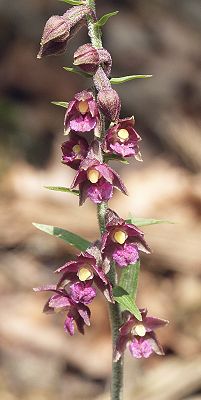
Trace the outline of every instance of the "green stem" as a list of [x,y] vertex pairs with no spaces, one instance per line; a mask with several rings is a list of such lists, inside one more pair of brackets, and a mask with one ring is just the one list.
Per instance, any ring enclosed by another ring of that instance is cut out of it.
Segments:
[[[121,400],[122,398],[123,380],[123,355],[118,362],[112,362],[112,371],[111,392],[111,400]],[[122,324],[122,320],[120,306],[119,304],[115,302],[114,304],[110,303],[109,306],[110,319],[112,335],[113,350],[113,354],[114,352],[115,347],[119,333],[119,328]],[[108,274],[108,276],[113,286],[117,285],[116,284],[116,277],[115,264],[111,262],[111,268]]]
[[[122,400],[123,374],[123,357],[117,362],[112,362],[112,370],[111,393],[111,400]],[[109,312],[111,327],[112,335],[113,353],[119,332],[119,328],[122,322],[121,313],[119,304],[115,302],[115,304],[109,303]],[[96,48],[102,48],[101,32],[94,22],[93,18],[88,17],[88,30],[92,45]],[[107,202],[103,202],[97,206],[97,214],[100,231],[101,235],[105,232],[105,220],[107,208]],[[117,276],[115,268],[115,264],[111,263],[111,268],[108,274],[108,277],[112,285],[115,286],[117,282]],[[105,130],[105,124],[104,117],[105,116],[101,115],[101,142],[104,138]],[[86,4],[96,13],[95,0],[86,0]]]

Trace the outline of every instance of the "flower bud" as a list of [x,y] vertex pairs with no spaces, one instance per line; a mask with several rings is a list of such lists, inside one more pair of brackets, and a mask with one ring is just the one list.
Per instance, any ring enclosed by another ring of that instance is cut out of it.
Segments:
[[43,56],[51,55],[55,55],[63,53],[66,49],[68,40],[85,24],[85,19],[87,15],[93,15],[91,10],[87,5],[78,6],[72,7],[65,13],[61,16],[52,16],[47,22],[44,29],[41,41],[41,47],[39,52],[37,58],[41,58]]
[[107,76],[108,75],[109,75],[111,71],[112,61],[111,57],[108,51],[103,48],[99,49],[94,48],[90,43],[87,43],[86,45],[80,46],[74,54],[74,65],[78,66],[84,71],[90,73],[95,73],[100,65],[101,65]]
[[102,111],[109,120],[114,121],[118,120],[120,112],[121,107],[121,103],[119,97],[117,93],[114,89],[110,88],[106,90],[100,90],[98,94],[97,100],[98,104],[102,110]]
[[74,54],[74,65],[78,66],[83,70],[89,73],[92,73],[96,71],[97,67],[98,65],[99,67],[99,57],[97,49],[96,49],[89,43],[82,46],[80,46]]
[[47,22],[44,28],[44,29],[41,41],[41,47],[39,52],[37,58],[41,58],[43,56],[62,53],[65,49],[68,37],[69,37],[70,33],[70,27],[69,23],[65,20],[63,16],[57,16],[59,15],[55,16],[52,16]]

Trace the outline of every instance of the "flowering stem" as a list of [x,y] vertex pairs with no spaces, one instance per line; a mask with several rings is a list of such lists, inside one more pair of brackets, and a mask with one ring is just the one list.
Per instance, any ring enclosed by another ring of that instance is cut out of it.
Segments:
[[[112,362],[112,371],[111,394],[111,400],[120,400],[122,397],[123,370],[123,363],[122,358],[117,362]],[[115,302],[114,304],[109,304],[109,311],[111,327],[112,334],[113,352],[115,347],[119,331],[119,328],[122,322],[121,317],[121,313],[119,304]],[[92,17],[88,17],[88,30],[92,45],[96,48],[101,48],[102,44],[100,28],[96,25]],[[101,236],[105,231],[105,219],[107,208],[107,202],[103,202],[97,206],[97,214]],[[111,264],[111,268],[108,274],[108,276],[112,285],[115,286],[116,282],[116,275],[115,266]],[[96,15],[95,0],[86,0],[86,4],[91,7],[91,8]],[[101,114],[101,120],[102,124],[101,128],[101,136],[100,140],[103,140],[104,136],[104,118]]]

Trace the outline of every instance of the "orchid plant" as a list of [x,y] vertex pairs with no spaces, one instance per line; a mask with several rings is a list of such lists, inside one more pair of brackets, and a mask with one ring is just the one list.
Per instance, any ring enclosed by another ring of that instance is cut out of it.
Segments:
[[120,84],[133,79],[150,77],[152,75],[137,75],[115,78],[111,78],[112,58],[110,54],[102,45],[102,28],[109,18],[117,14],[117,11],[107,14],[98,19],[96,13],[95,0],[62,0],[72,6],[61,16],[52,16],[45,25],[38,57],[61,54],[65,52],[69,41],[81,27],[88,26],[89,42],[79,47],[74,55],[74,67],[64,69],[70,72],[79,74],[92,80],[88,89],[75,94],[69,102],[55,102],[53,103],[66,109],[64,120],[64,133],[68,138],[61,146],[63,164],[75,170],[75,175],[70,188],[62,187],[48,187],[48,189],[70,193],[79,196],[80,207],[88,199],[96,204],[100,236],[94,243],[90,243],[85,239],[69,231],[48,225],[33,224],[38,228],[75,246],[80,252],[76,259],[65,263],[57,269],[58,283],[54,285],[46,285],[33,289],[37,292],[46,291],[52,293],[44,307],[44,312],[49,313],[64,311],[66,315],[64,329],[67,334],[74,335],[76,325],[79,332],[83,334],[85,327],[90,325],[90,305],[97,295],[97,288],[101,291],[108,303],[112,331],[113,349],[111,392],[111,400],[122,399],[123,355],[127,347],[134,358],[148,358],[153,353],[160,355],[165,354],[155,334],[155,329],[165,326],[169,321],[147,315],[147,308],[139,309],[136,303],[136,299],[140,266],[140,252],[151,253],[140,227],[165,221],[137,218],[123,219],[108,207],[108,201],[112,198],[114,189],[120,190],[125,196],[129,193],[117,172],[108,165],[110,159],[128,163],[128,158],[133,157],[138,161],[142,161],[139,145],[141,138],[135,129],[135,121],[133,116],[120,119],[121,103],[118,93],[113,88],[113,84]]

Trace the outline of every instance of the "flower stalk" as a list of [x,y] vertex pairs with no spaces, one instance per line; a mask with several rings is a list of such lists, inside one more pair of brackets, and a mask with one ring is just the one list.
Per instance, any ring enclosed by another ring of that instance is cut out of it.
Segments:
[[[121,359],[116,362],[112,361],[112,367],[111,390],[111,400],[121,400],[123,391],[123,356]],[[120,306],[117,302],[113,304],[109,304],[109,313],[111,329],[112,337],[112,348],[114,353],[120,327],[122,322]],[[102,47],[102,43],[101,36],[99,28],[96,28],[95,23],[91,21],[91,17],[88,17],[89,37],[90,35],[92,45],[97,49]],[[97,205],[97,213],[100,231],[101,235],[105,232],[105,222],[107,207],[107,203],[103,202],[99,205]],[[116,273],[114,265],[111,265],[111,268],[108,274],[108,276],[112,285],[115,286],[116,282]],[[102,142],[104,139],[104,129],[105,119],[103,114],[101,112],[101,117],[103,126],[101,126],[101,131],[102,133],[101,138]],[[95,0],[87,0],[87,4],[95,11]]]
[[[67,312],[63,331],[72,336],[75,332],[75,325],[80,333],[84,334],[86,326],[90,326],[91,312],[89,306],[97,294],[97,288],[101,291],[108,303],[109,315],[111,326],[113,355],[112,364],[111,400],[121,400],[123,384],[123,362],[124,352],[127,347],[134,358],[147,358],[153,353],[164,355],[163,350],[155,334],[155,329],[165,326],[169,321],[147,316],[147,308],[138,309],[135,302],[140,264],[140,252],[150,253],[150,249],[144,238],[144,234],[132,220],[124,220],[107,206],[116,188],[127,196],[127,190],[118,173],[107,164],[112,159],[127,162],[127,157],[133,157],[138,161],[142,161],[139,145],[141,138],[134,128],[134,116],[120,119],[121,103],[118,93],[113,89],[109,78],[112,66],[112,56],[102,45],[101,28],[115,12],[107,14],[97,21],[95,0],[86,0],[70,8],[61,16],[53,16],[46,23],[42,37],[38,58],[64,53],[70,40],[78,30],[87,24],[90,42],[79,47],[74,54],[74,68],[64,68],[69,71],[93,78],[93,83],[90,88],[74,95],[73,99],[68,102],[52,102],[66,108],[64,120],[64,134],[68,137],[61,147],[63,164],[73,169],[75,173],[71,188],[57,187],[49,187],[49,189],[63,191],[79,195],[79,206],[82,206],[88,198],[97,205],[97,216],[101,238],[91,243],[77,235],[59,228],[35,224],[40,229],[63,239],[81,251],[75,260],[68,261],[54,271],[59,275],[58,284],[46,285],[33,289],[37,292],[53,292],[44,307],[44,313]],[[121,82],[130,79],[136,79],[136,74],[129,77],[117,78]],[[71,4],[71,0],[64,0]],[[77,186],[80,190],[74,190]]]

